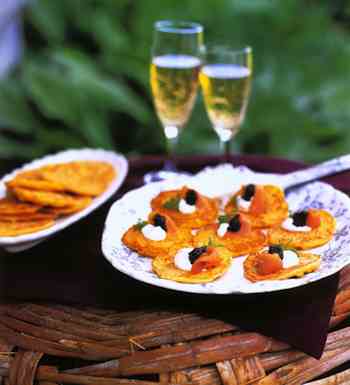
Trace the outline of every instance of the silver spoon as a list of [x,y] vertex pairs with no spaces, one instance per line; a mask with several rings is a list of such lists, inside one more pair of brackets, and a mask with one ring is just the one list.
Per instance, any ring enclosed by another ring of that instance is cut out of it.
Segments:
[[316,180],[323,177],[338,173],[343,171],[350,170],[350,155],[344,155],[308,168],[283,175],[279,176],[279,183],[284,190],[309,182]]
[[[350,155],[344,155],[325,162],[300,170],[286,174],[282,174],[278,176],[278,184],[285,190],[304,184],[308,182],[314,181],[320,178],[338,173],[343,171],[350,170]],[[164,172],[157,181],[161,180],[165,180],[175,178],[179,176],[190,176],[190,173],[180,173],[172,171],[164,171]],[[144,178],[144,182],[145,184],[156,181],[154,180],[149,180],[148,178]]]

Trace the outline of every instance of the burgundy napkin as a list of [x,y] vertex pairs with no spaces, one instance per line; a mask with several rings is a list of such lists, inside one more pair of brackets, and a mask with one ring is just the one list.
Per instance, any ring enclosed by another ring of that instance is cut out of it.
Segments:
[[[5,301],[11,300],[48,301],[115,307],[128,310],[133,308],[174,309],[186,311],[195,311],[230,322],[245,330],[256,331],[283,341],[298,349],[318,358],[322,353],[326,339],[331,312],[337,289],[339,273],[306,286],[284,291],[254,295],[202,295],[178,292],[151,286],[130,278],[114,269],[101,254],[100,239],[104,222],[110,204],[106,204],[93,214],[61,232],[51,239],[29,250],[16,254],[10,254],[0,250],[0,300]],[[260,171],[278,171],[285,172],[300,168],[300,165],[287,161],[255,156],[234,158],[242,163]],[[139,184],[145,171],[149,171],[143,159],[140,169],[132,165],[125,187],[130,188]],[[199,161],[195,158],[187,161],[188,170],[202,168],[203,164],[209,164],[210,159],[204,158]],[[338,176],[337,182],[346,185],[346,180]]]
[[321,355],[326,339],[329,321],[338,283],[338,274],[299,288],[272,293],[241,295],[204,295],[179,292],[152,286],[135,280],[117,271],[105,260],[100,251],[100,236],[95,231],[102,228],[107,209],[102,210],[65,230],[54,238],[30,250],[15,254],[8,254],[0,250],[0,300],[54,301],[64,303],[105,306],[128,310],[135,309],[145,309],[195,311],[211,317],[222,319],[248,331],[255,331],[280,340],[317,358]]
[[255,331],[287,343],[293,347],[317,358],[321,356],[326,342],[328,327],[337,290],[339,273],[320,281],[301,287],[276,293],[254,295],[250,295],[245,298],[231,298],[223,302],[220,317],[248,331]]

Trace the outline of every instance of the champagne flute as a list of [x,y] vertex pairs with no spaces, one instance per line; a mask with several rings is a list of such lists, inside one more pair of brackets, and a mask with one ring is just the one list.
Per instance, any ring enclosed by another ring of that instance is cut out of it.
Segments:
[[168,159],[162,171],[148,174],[144,178],[146,182],[164,179],[170,176],[174,176],[176,169],[171,157],[179,135],[188,121],[195,102],[199,82],[198,77],[201,64],[201,56],[203,48],[203,27],[197,23],[182,21],[171,21],[165,20],[156,22],[154,26],[154,35],[152,51],[152,58],[150,72],[150,80],[155,109],[163,128],[167,144]]
[[226,160],[229,160],[230,150],[230,141],[237,133],[245,117],[251,87],[252,69],[252,49],[248,47],[236,50],[226,46],[213,46],[207,48],[203,65],[200,72],[200,81],[207,113],[215,131],[220,139],[221,147],[224,147]]

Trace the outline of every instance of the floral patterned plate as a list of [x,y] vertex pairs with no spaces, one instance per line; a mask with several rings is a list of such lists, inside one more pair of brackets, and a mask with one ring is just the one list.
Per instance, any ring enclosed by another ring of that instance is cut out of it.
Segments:
[[235,258],[229,270],[221,277],[215,281],[204,284],[185,284],[159,278],[151,269],[151,260],[140,256],[123,245],[121,238],[124,232],[140,219],[144,219],[150,211],[149,201],[161,191],[180,187],[186,185],[212,197],[225,197],[229,194],[239,189],[242,184],[252,183],[261,184],[274,184],[283,187],[284,180],[280,175],[256,173],[245,167],[234,168],[230,165],[223,165],[212,168],[207,168],[192,177],[182,177],[168,181],[153,183],[129,192],[122,198],[114,203],[107,217],[102,242],[102,251],[109,262],[118,270],[140,281],[166,288],[180,291],[209,294],[227,294],[234,293],[238,294],[268,292],[286,289],[304,285],[335,273],[350,262],[350,200],[346,195],[327,184],[319,182],[314,182],[302,187],[292,189],[286,196],[291,211],[313,208],[325,209],[332,213],[337,223],[335,237],[326,245],[311,251],[322,256],[322,262],[320,268],[315,272],[305,275],[304,277],[278,281],[264,281],[252,283],[243,277],[243,263],[245,256]]

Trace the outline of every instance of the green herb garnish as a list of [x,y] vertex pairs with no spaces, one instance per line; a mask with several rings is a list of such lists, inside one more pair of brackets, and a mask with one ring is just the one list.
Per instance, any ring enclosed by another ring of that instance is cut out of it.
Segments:
[[222,244],[217,243],[212,240],[212,238],[210,238],[208,242],[207,247],[224,247],[224,245]]
[[181,197],[175,197],[170,199],[163,204],[163,207],[170,210],[174,210],[179,211],[179,205]]
[[290,244],[294,241],[292,240],[288,240],[283,243],[284,244],[279,244],[279,246],[281,246],[283,250],[287,250],[295,252],[299,257],[299,250],[296,249],[290,246]]
[[143,227],[144,227],[149,223],[146,221],[139,220],[134,226],[135,229],[139,231],[141,231]]
[[219,224],[228,223],[230,219],[230,216],[228,215],[220,215],[218,218],[218,220]]
[[237,200],[237,196],[233,196],[231,199],[230,203],[231,203],[233,207],[232,208],[231,215],[232,217],[239,213],[238,205]]
[[233,196],[231,199],[231,203],[234,207],[236,210],[238,206],[237,201],[237,196]]

